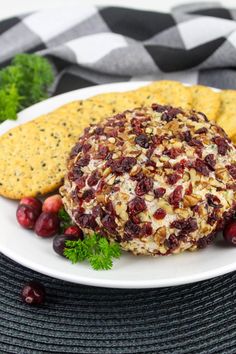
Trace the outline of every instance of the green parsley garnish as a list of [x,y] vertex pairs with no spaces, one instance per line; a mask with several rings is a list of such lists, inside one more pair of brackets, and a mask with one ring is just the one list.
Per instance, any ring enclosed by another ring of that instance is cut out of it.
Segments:
[[73,223],[69,215],[64,208],[61,208],[58,213],[58,216],[60,220],[60,229],[61,233],[65,233],[64,232],[69,226],[73,225]]
[[17,54],[14,58],[9,66],[0,70],[0,122],[9,119],[17,119],[17,112],[27,107],[48,97],[47,91],[54,79],[54,75],[52,67],[48,61],[48,60],[40,56],[33,54]]
[[104,237],[96,233],[92,235],[86,235],[83,240],[71,241],[66,241],[66,247],[64,251],[64,254],[73,264],[87,260],[94,270],[108,270],[112,268],[112,258],[119,258],[121,255],[120,245],[116,242],[111,243]]

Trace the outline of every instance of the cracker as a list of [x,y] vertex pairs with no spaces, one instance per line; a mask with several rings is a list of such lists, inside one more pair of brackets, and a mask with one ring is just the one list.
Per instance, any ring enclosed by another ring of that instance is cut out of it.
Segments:
[[106,93],[94,96],[93,99],[94,101],[109,105],[112,109],[112,114],[114,114],[122,112],[128,109],[132,109],[136,107],[137,103],[135,98],[136,98],[133,92],[115,92],[113,93]]
[[230,138],[236,135],[236,91],[232,90],[225,90],[220,92],[220,107],[217,122],[226,132],[229,136]]
[[1,168],[0,175],[0,195],[13,199],[19,199],[25,196],[34,196],[50,192],[60,186],[66,171],[66,160],[71,149],[77,140],[79,135],[83,130],[87,123],[79,121],[77,109],[79,103],[73,102],[62,107],[49,114],[41,116],[41,117],[12,129],[0,137],[0,164]]
[[[192,109],[192,96],[190,91],[185,86],[178,82],[172,81],[166,81],[157,81],[150,84],[135,91],[141,94],[147,91],[157,96],[157,100],[159,97],[159,102],[156,100],[152,103],[158,103],[169,105],[176,107],[181,107],[184,109]],[[156,97],[150,97],[154,99]]]
[[189,88],[189,89],[192,95],[192,108],[197,111],[202,112],[206,115],[209,120],[214,121],[216,120],[217,116],[220,106],[220,98],[219,93],[215,92],[211,89],[207,87],[199,85],[194,85],[190,87]]

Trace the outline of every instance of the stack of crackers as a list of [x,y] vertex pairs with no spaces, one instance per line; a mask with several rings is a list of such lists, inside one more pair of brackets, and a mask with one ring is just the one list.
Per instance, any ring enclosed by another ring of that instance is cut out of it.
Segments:
[[86,126],[99,122],[102,118],[116,114],[128,109],[141,106],[147,106],[153,103],[166,104],[185,109],[192,109],[205,113],[209,120],[216,121],[227,133],[232,140],[236,142],[236,91],[226,90],[217,93],[210,88],[198,85],[187,87],[178,82],[170,81],[157,81],[133,91],[101,94],[88,99],[71,102],[48,114],[12,129],[0,137],[0,195],[13,199],[19,199],[25,196],[34,196],[46,194],[56,189],[62,184],[66,169],[66,161],[71,149]]

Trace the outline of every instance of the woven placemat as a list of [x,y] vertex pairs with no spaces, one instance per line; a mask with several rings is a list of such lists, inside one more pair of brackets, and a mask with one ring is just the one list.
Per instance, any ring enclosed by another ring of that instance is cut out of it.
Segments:
[[[37,353],[87,353],[92,354],[135,353],[173,354],[184,353],[226,353],[236,353],[236,272],[207,281],[179,287],[156,289],[132,290],[111,289],[83,286],[60,281],[34,272],[21,266],[1,255],[0,260],[0,353],[32,354]],[[27,281],[33,279],[41,281],[47,289],[47,300],[44,306],[34,307],[24,304],[19,297],[21,286]]]

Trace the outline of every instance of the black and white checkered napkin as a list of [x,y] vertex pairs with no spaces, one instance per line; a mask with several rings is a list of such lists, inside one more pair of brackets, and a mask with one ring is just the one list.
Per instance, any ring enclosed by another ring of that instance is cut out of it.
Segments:
[[95,84],[101,84],[110,82],[135,80],[172,79],[192,83],[199,83],[222,88],[236,88],[236,10],[224,8],[218,3],[197,3],[175,7],[170,13],[151,12],[125,8],[82,6],[43,10],[6,20],[0,23],[0,65],[4,66],[9,62],[13,55],[19,52],[34,52],[46,56],[52,60],[58,72],[58,79],[54,89],[54,94]]

